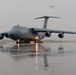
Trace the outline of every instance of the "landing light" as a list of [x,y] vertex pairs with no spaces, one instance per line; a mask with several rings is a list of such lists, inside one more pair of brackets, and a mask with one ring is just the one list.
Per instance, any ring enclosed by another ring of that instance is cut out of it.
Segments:
[[17,42],[20,42],[20,39],[18,39]]
[[39,38],[40,37],[36,36],[35,39],[38,40]]

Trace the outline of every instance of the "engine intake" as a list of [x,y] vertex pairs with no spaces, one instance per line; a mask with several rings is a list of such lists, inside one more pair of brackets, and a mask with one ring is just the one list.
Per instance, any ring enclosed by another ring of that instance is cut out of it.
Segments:
[[3,35],[0,35],[0,40],[1,40],[5,37]]
[[9,34],[5,34],[5,37],[8,38],[9,38]]
[[51,33],[50,32],[46,32],[45,35],[46,37],[50,37],[51,35]]
[[65,35],[61,33],[59,34],[58,35],[59,38],[63,38],[64,36]]

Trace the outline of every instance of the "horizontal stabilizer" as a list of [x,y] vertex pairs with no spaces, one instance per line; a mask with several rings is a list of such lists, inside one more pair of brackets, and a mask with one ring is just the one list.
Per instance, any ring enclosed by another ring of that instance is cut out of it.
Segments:
[[35,19],[47,18],[47,19],[52,18],[60,18],[60,17],[48,16],[45,16],[36,18]]

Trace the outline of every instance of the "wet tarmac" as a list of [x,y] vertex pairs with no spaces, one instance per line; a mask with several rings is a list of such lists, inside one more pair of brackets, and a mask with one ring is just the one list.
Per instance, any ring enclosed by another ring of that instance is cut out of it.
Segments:
[[37,44],[15,44],[15,42],[11,42],[7,43],[7,42],[4,43],[0,42],[0,75],[76,75],[76,43],[74,42],[65,42],[67,43],[63,42],[45,42],[41,44],[35,43]]

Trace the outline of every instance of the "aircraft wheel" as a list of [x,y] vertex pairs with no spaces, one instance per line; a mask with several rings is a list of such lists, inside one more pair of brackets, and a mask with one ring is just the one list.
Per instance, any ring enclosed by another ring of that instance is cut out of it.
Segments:
[[43,43],[43,41],[34,41],[34,43]]
[[16,42],[16,44],[20,44],[22,42]]
[[39,43],[39,41],[37,40],[35,41],[33,42],[35,43]]
[[39,43],[43,43],[43,41],[39,41]]
[[24,41],[24,43],[30,43],[30,41]]

